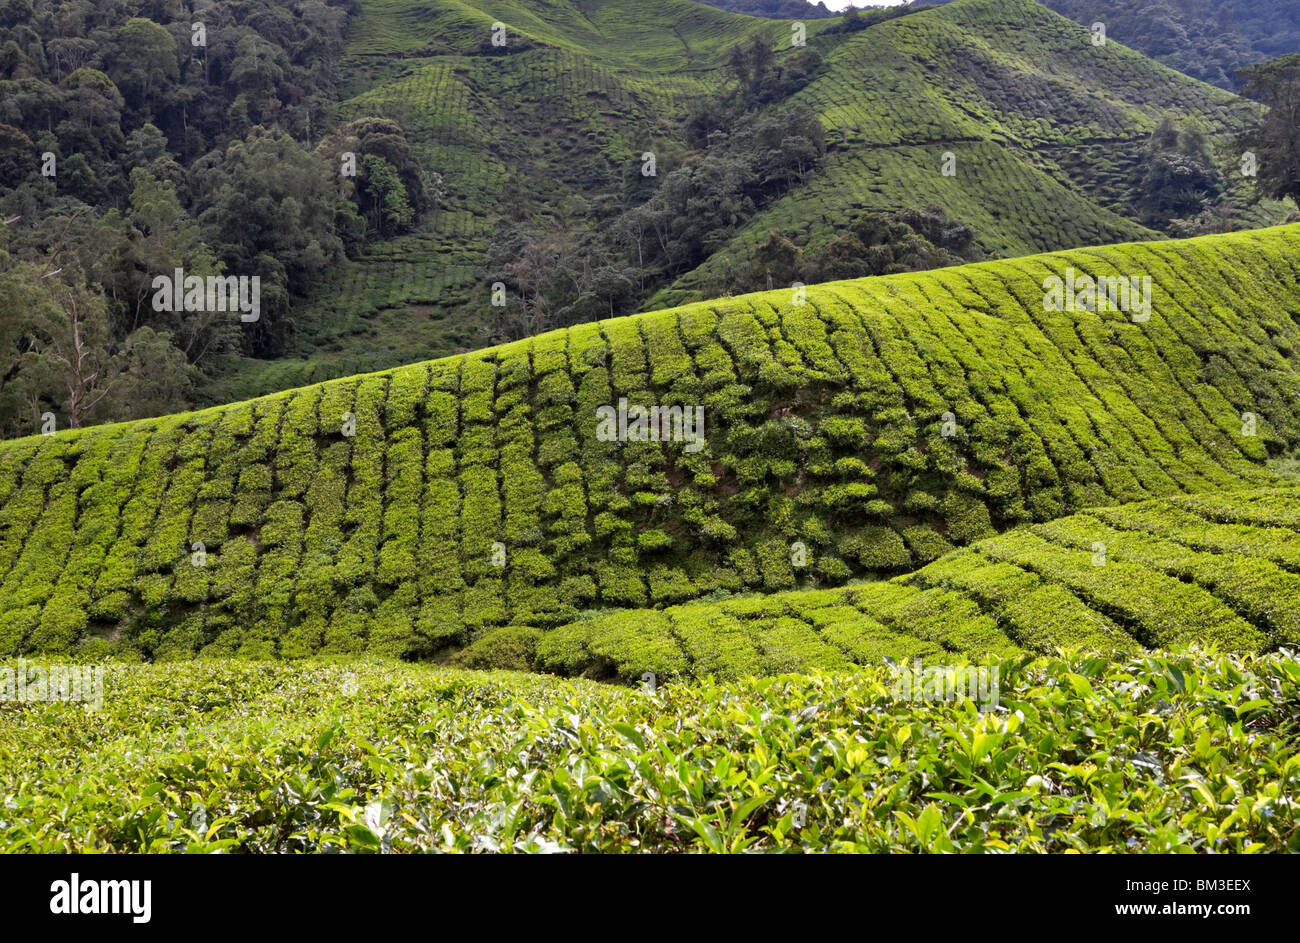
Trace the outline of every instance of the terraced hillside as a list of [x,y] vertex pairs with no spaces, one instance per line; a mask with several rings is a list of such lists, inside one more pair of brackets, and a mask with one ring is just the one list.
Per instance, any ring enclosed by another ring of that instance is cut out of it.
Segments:
[[[1015,626],[1014,603],[984,585],[987,567],[1003,563],[1008,584],[1036,586],[1066,607],[1096,609],[1091,638],[1173,639],[1157,618],[1132,608],[1122,581],[1099,587],[1079,561],[1097,539],[1111,547],[1107,574],[1128,574],[1131,559],[1241,603],[1237,621],[1209,608],[1197,629],[1244,647],[1261,647],[1293,631],[1285,617],[1251,609],[1258,599],[1200,555],[1179,556],[1175,531],[1143,539],[1133,518],[1095,510],[1147,499],[1276,485],[1263,461],[1300,445],[1300,226],[1191,240],[1111,246],[809,288],[805,301],[784,290],[593,323],[503,346],[188,414],[0,442],[0,654],[122,651],[160,659],[203,654],[283,655],[367,651],[427,657],[477,640],[495,626],[562,627],[594,608],[671,606],[712,594],[836,586],[852,579],[906,573],[971,543],[974,547],[902,582],[851,591],[874,621],[894,633],[943,603],[960,577],[970,618],[929,636],[916,629],[905,648],[1034,648],[1079,639],[1080,627]],[[1047,308],[1044,281],[1081,273],[1151,278],[1151,314]],[[598,410],[620,402],[703,410],[702,436],[694,441],[606,441]],[[579,654],[537,648],[545,666],[581,668],[586,630],[560,629]],[[996,536],[1012,527],[1087,510],[1094,516]]]
[[[322,284],[309,310],[316,330],[302,338],[301,356],[287,357],[272,367],[250,361],[245,379],[231,386],[270,391],[296,379],[302,383],[485,345],[487,285],[476,279],[489,240],[501,224],[528,217],[572,222],[610,209],[603,202],[619,200],[626,176],[640,174],[640,154],[650,149],[664,158],[682,148],[680,122],[691,103],[722,88],[727,49],[755,34],[776,48],[789,37],[789,25],[726,13],[688,0],[632,5],[622,0],[549,3],[540,13],[535,4],[414,0],[363,0],[347,50],[348,97],[338,106],[341,120],[377,114],[401,122],[425,165],[443,176],[446,192],[443,204],[422,232],[381,245]],[[493,23],[506,24],[505,47],[491,46]]]
[[459,656],[466,664],[537,668],[558,673],[637,680],[647,671],[664,680],[681,676],[729,678],[876,664],[883,660],[940,659],[958,652],[983,659],[1050,653],[1062,648],[1112,652],[1202,644],[1230,651],[1259,651],[1300,644],[1300,492],[1295,487],[1181,497],[1102,508],[995,536],[954,552],[912,574],[887,581],[834,589],[796,591],[681,605],[662,610],[624,610],[587,619],[546,633],[507,627],[485,636]]
[[[348,51],[349,89],[339,117],[380,115],[401,121],[427,166],[442,175],[448,196],[425,230],[379,247],[325,281],[311,303],[299,351],[271,366],[251,361],[230,381],[230,391],[262,392],[488,344],[489,290],[480,270],[488,245],[513,221],[530,218],[564,230],[607,215],[627,202],[626,180],[639,175],[641,153],[656,152],[660,180],[683,162],[687,148],[683,122],[692,104],[715,97],[727,83],[728,50],[755,36],[773,49],[778,66],[792,56],[790,23],[739,16],[686,0],[627,6],[626,0],[556,0],[540,16],[531,4],[473,0],[363,0]],[[1113,43],[1095,48],[1088,30],[1029,0],[961,0],[946,7],[913,13],[851,33],[834,33],[839,19],[809,21],[807,43],[825,63],[815,78],[784,104],[810,107],[828,131],[826,166],[758,216],[700,267],[658,295],[648,307],[665,307],[726,293],[727,267],[747,257],[772,228],[783,230],[816,247],[858,212],[937,204],[974,226],[977,244],[992,257],[1156,237],[1131,217],[1127,191],[1140,151],[1164,114],[1203,127],[1213,138],[1238,129],[1250,105]],[[494,21],[507,25],[505,48],[489,45]],[[953,177],[941,172],[946,151],[957,158]]]

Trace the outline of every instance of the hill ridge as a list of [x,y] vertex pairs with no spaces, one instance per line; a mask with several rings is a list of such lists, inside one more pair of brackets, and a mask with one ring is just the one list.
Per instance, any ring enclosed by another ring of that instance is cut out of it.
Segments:
[[[802,306],[790,291],[768,292],[586,324],[486,350],[325,383],[200,412],[0,442],[0,651],[133,652],[151,657],[228,653],[282,655],[375,650],[418,658],[464,644],[504,623],[561,626],[591,607],[666,606],[715,593],[777,590],[908,572],[994,533],[1102,505],[1274,483],[1263,462],[1300,444],[1299,226],[1176,242],[1127,244],[809,287]],[[1045,311],[1043,281],[1068,272],[1147,273],[1153,284],[1151,320],[1135,324],[1125,312]],[[622,400],[638,405],[702,407],[707,443],[697,454],[674,442],[600,440],[597,409]]]

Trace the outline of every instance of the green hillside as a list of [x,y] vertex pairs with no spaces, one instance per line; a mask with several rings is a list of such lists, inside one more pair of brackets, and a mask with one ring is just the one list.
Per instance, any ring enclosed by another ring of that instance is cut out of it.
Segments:
[[[1124,207],[1133,169],[1161,115],[1169,113],[1217,132],[1239,126],[1247,105],[1229,93],[1204,86],[1116,42],[1094,47],[1089,31],[1032,0],[961,0],[950,5],[894,19],[858,32],[829,52],[827,71],[792,99],[815,108],[836,147],[824,172],[760,216],[700,276],[706,275],[729,253],[743,253],[773,227],[825,239],[856,210],[937,204],[975,227],[981,246],[991,254],[1003,256],[1153,236]],[[940,163],[946,151],[957,157],[955,175],[943,176]]]
[[[830,662],[880,650],[871,633],[908,628],[905,650],[1006,650],[1129,637],[1144,645],[1211,636],[1235,647],[1265,648],[1294,629],[1201,555],[1178,558],[1178,534],[1158,531],[1148,547],[1129,521],[1094,509],[1162,497],[1276,485],[1264,461],[1300,445],[1300,226],[1190,240],[1113,246],[811,287],[804,304],[783,290],[588,324],[513,344],[188,414],[0,442],[0,654],[114,652],[166,659],[202,653],[280,656],[369,651],[419,658],[470,644],[496,626],[562,627],[594,609],[672,606],[713,594],[822,588],[909,572],[967,544],[975,547],[899,583],[851,591],[867,616],[860,633],[822,651]],[[1124,596],[1126,583],[1099,585],[1081,561],[1098,538],[1111,546],[1108,575],[1142,564],[1209,593],[1187,603],[1205,617],[1176,632]],[[1136,322],[1122,311],[1045,311],[1044,280],[1070,271],[1152,278],[1151,318]],[[601,441],[596,410],[619,402],[704,409],[702,441]],[[1062,605],[1061,630],[1029,626],[988,581],[990,571]],[[579,671],[589,660],[585,629],[568,628],[537,649],[546,667]],[[931,605],[970,614],[929,635],[912,625]],[[993,537],[1014,527],[1087,510],[1093,515]],[[777,621],[798,650],[808,627]],[[760,655],[763,670],[776,670],[785,656]],[[664,621],[646,619],[647,645]],[[1219,593],[1236,616],[1211,606]]]
[[[304,309],[295,349],[278,361],[231,364],[222,387],[226,400],[484,346],[491,341],[488,280],[481,269],[488,250],[508,226],[523,220],[561,232],[600,227],[643,196],[634,186],[644,151],[657,154],[659,176],[636,186],[652,186],[692,157],[683,123],[692,109],[733,85],[726,68],[729,50],[756,36],[773,50],[778,69],[792,58],[790,23],[736,15],[687,0],[627,6],[624,0],[548,3],[543,14],[529,4],[435,0],[363,0],[348,41],[346,91],[338,117],[386,116],[402,123],[426,166],[442,174],[447,196],[422,231],[379,245],[325,278]],[[839,19],[808,21],[808,46],[824,63],[810,82],[779,106],[809,107],[827,130],[824,167],[752,219],[701,265],[658,293],[646,310],[732,293],[731,272],[773,228],[816,248],[860,213],[937,204],[974,227],[976,244],[989,255],[1004,256],[1155,237],[1134,215],[1130,192],[1134,167],[1162,115],[1202,127],[1213,141],[1238,130],[1252,106],[1221,90],[1204,85],[1114,43],[1094,48],[1088,30],[1029,0],[962,0],[949,6],[898,16],[851,33],[837,32]],[[490,47],[492,23],[506,24],[506,48]],[[940,172],[944,152],[958,159],[954,177]]]
[[1202,80],[1229,89],[1237,89],[1237,70],[1261,60],[1300,50],[1300,7],[1289,0],[1142,0],[1044,0],[1049,7],[1086,25],[1099,21],[1105,22],[1108,35],[1170,66]]

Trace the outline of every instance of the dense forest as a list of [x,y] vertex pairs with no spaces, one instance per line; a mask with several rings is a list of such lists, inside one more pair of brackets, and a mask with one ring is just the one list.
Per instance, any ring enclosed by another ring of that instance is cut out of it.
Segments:
[[[58,406],[59,422],[74,426],[106,416],[118,419],[185,406],[224,352],[273,355],[295,329],[292,302],[315,277],[365,244],[411,227],[438,197],[437,177],[420,167],[398,123],[368,118],[330,128],[325,112],[336,95],[337,63],[354,0],[216,2],[190,12],[175,0],[153,2],[10,0],[0,10],[0,299],[7,316],[0,328],[0,428],[5,434],[30,433],[47,406]],[[178,269],[190,276],[260,277],[260,317],[248,324],[206,311],[156,311],[152,279]]]

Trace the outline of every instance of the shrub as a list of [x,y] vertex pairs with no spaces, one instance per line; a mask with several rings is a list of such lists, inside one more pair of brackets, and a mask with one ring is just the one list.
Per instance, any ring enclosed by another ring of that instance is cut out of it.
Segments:
[[528,626],[509,625],[492,630],[455,654],[451,660],[454,664],[469,668],[526,671],[532,669],[537,644],[542,635],[541,630]]

